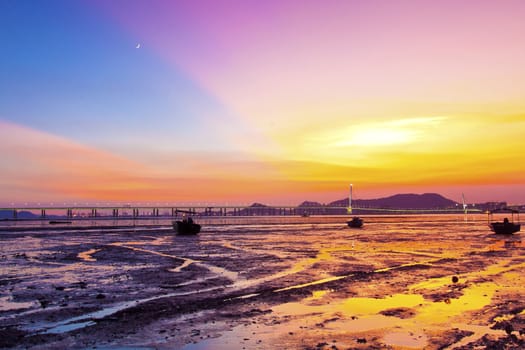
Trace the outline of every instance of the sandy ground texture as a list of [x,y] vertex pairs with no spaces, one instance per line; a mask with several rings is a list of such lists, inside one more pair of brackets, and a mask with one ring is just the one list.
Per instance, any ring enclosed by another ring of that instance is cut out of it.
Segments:
[[35,349],[417,349],[525,349],[524,248],[520,234],[505,236],[492,235],[482,217],[436,216],[368,217],[362,229],[347,228],[344,218],[305,218],[302,223],[286,224],[285,219],[276,225],[260,224],[205,225],[199,236],[176,236],[169,227],[99,228],[88,230],[71,229],[0,231],[0,348]]

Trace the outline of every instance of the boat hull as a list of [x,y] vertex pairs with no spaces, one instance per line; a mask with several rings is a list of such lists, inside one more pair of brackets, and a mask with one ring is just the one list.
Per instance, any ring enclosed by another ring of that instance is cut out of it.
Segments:
[[173,227],[175,231],[178,235],[195,235],[199,233],[201,228],[201,225],[193,223],[186,222],[180,221],[174,221],[173,223]]
[[521,227],[521,225],[520,224],[508,223],[499,222],[495,222],[490,224],[490,226],[491,230],[497,234],[512,234],[520,231]]
[[351,220],[347,222],[348,226],[352,228],[361,228],[363,225],[363,220],[360,218],[356,217]]
[[52,220],[48,222],[50,223],[48,224],[71,224],[72,222],[72,221],[56,220]]

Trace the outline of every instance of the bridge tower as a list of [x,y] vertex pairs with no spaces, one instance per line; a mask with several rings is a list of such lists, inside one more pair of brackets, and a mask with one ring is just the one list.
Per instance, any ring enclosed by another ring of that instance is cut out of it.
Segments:
[[352,196],[353,188],[353,184],[350,184],[349,200],[348,209],[347,207],[348,214],[352,214]]

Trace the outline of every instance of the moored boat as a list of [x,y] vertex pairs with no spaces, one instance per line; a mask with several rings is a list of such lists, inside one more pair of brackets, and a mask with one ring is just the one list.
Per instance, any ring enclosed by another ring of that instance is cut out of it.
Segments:
[[[521,227],[519,216],[519,211],[511,208],[504,208],[490,211],[488,216],[489,226],[492,231],[497,234],[513,234],[520,231]],[[502,222],[493,220],[493,213],[511,213],[511,219],[505,217]],[[518,217],[515,222],[515,216]]]
[[520,231],[521,226],[522,225],[513,223],[507,222],[493,222],[495,223],[491,223],[491,229],[497,234],[512,234]]
[[361,228],[363,225],[363,219],[362,219],[359,217],[353,217],[352,220],[347,221],[348,226],[354,228]]
[[175,230],[178,235],[195,235],[199,233],[201,228],[201,225],[200,225],[188,220],[189,221],[174,221],[172,222],[174,230]]

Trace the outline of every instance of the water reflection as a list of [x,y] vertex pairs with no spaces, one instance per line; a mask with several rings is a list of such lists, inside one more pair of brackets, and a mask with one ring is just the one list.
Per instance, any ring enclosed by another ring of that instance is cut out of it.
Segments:
[[99,249],[90,249],[90,250],[78,253],[78,258],[84,261],[89,262],[93,262],[97,261],[96,259],[92,257],[92,255],[101,250]]
[[423,331],[419,330],[413,330],[415,331],[393,332],[385,334],[383,339],[386,344],[399,347],[418,348],[422,348],[427,345],[428,339],[426,335]]
[[[448,292],[453,284],[451,276],[445,276],[414,284],[408,287],[409,294],[396,294],[382,298],[354,297],[336,302],[330,298],[329,292],[325,290],[317,291],[300,302],[283,304],[273,308],[274,313],[282,317],[295,317],[300,316],[310,318],[313,314],[320,318],[329,319],[336,316],[338,326],[330,325],[331,330],[349,329],[356,333],[375,330],[401,328],[406,331],[386,332],[383,339],[386,344],[398,346],[416,347],[420,348],[427,345],[427,336],[417,329],[423,325],[428,329],[439,329],[453,323],[456,327],[475,332],[469,339],[471,340],[486,334],[488,326],[476,327],[460,323],[466,313],[483,309],[491,304],[493,296],[501,285],[493,282],[469,283],[461,289],[461,295],[436,301],[425,298],[424,294],[416,293],[420,291],[434,290],[446,287]],[[456,283],[461,283],[481,277],[500,275],[506,271],[525,268],[524,264],[509,264],[509,260],[489,266],[485,269],[471,274],[463,274]],[[489,330],[490,334],[502,335],[502,330]],[[496,323],[504,318],[495,318]],[[506,278],[513,278],[507,272]],[[322,302],[325,297],[327,302]]]
[[4,297],[0,297],[0,311],[7,311],[18,310],[27,309],[35,306],[36,303],[32,301],[30,302],[17,302],[13,301],[11,297],[6,296]]

